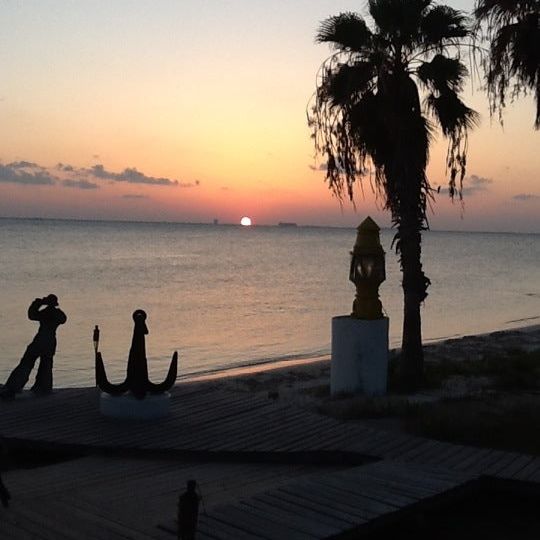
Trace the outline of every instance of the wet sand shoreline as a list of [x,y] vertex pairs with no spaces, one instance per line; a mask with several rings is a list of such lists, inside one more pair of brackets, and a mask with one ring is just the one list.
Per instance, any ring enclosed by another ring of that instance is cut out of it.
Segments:
[[[498,330],[482,334],[467,335],[424,343],[425,362],[441,360],[445,358],[460,359],[466,360],[488,354],[497,354],[511,349],[530,350],[540,348],[540,323],[506,330]],[[316,373],[323,374],[329,370],[330,360],[330,354],[318,356],[291,360],[287,359],[262,363],[251,364],[190,376],[178,381],[177,384],[185,384],[208,381],[212,381],[228,385],[233,384],[236,379],[247,380],[255,377],[263,381],[287,376],[288,372],[296,372],[300,378],[312,379]],[[399,348],[389,350],[391,357],[399,354]]]

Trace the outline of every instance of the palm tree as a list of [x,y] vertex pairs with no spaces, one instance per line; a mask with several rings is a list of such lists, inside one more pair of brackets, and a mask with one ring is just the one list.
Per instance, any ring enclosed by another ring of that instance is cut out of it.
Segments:
[[485,30],[485,35],[489,42],[489,52],[485,62],[488,95],[490,99],[490,108],[492,113],[498,111],[501,119],[509,90],[512,98],[524,93],[530,92],[534,94],[536,106],[535,128],[540,130],[540,0],[477,0],[475,14],[479,26]]
[[[394,241],[403,273],[404,315],[400,372],[404,390],[414,390],[422,384],[423,359],[420,306],[426,298],[430,281],[423,272],[421,260],[421,232],[428,228],[426,209],[433,192],[426,174],[430,145],[435,127],[439,126],[449,143],[447,158],[450,196],[460,196],[466,164],[468,130],[475,124],[478,115],[463,103],[459,96],[468,73],[459,57],[462,41],[469,36],[468,20],[461,12],[428,0],[369,0],[368,7],[373,23],[372,27],[358,14],[345,12],[321,22],[315,41],[332,43],[336,51],[320,67],[313,104],[308,113],[317,152],[325,157],[327,164],[326,180],[341,203],[346,196],[352,201],[357,182],[368,176],[375,191],[391,214],[393,226],[397,229]],[[420,96],[420,89],[424,91],[423,101]]]

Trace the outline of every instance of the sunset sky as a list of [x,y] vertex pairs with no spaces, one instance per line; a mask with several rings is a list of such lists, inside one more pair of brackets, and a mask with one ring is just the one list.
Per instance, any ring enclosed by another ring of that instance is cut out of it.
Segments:
[[[0,0],[3,26],[0,35],[0,216],[148,220],[238,223],[245,214],[256,224],[274,224],[282,220],[306,224],[342,226],[356,225],[368,212],[383,225],[389,225],[389,214],[378,210],[367,183],[364,197],[358,193],[356,214],[349,204],[342,209],[328,190],[314,153],[306,118],[306,105],[315,88],[317,70],[330,48],[313,42],[321,20],[343,11],[365,12],[364,0]],[[486,100],[478,80],[466,90],[465,101],[482,114],[482,122],[471,138],[464,208],[439,194],[429,221],[433,229],[540,232],[540,133],[533,130],[534,109],[531,99],[524,99],[508,107],[504,129],[489,117]],[[441,138],[432,148],[429,175],[433,185],[445,184],[445,143]],[[454,8],[469,9],[473,1],[447,0]]]

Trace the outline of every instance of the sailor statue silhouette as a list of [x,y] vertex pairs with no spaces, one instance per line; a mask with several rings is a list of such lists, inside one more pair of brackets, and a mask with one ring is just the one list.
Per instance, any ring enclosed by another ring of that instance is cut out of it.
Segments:
[[171,389],[176,381],[178,358],[178,353],[174,351],[166,379],[162,382],[157,384],[150,381],[148,377],[148,369],[145,342],[145,336],[149,333],[146,323],[147,315],[143,310],[137,309],[133,314],[134,326],[132,342],[128,357],[127,374],[125,381],[119,384],[114,384],[108,381],[105,370],[101,352],[99,352],[99,330],[96,324],[93,336],[95,354],[96,384],[102,391],[113,396],[119,396],[129,391],[138,401],[144,399],[147,393],[154,394],[164,393]]

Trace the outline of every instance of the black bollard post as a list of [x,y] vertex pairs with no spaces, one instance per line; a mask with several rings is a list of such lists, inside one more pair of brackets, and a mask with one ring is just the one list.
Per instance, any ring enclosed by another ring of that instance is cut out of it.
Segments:
[[187,489],[183,494],[179,496],[178,503],[178,540],[195,540],[198,520],[199,503],[201,498],[196,491],[197,484],[195,480],[187,480]]

